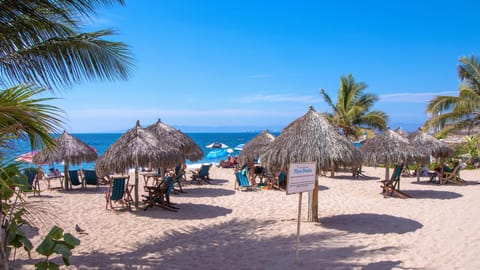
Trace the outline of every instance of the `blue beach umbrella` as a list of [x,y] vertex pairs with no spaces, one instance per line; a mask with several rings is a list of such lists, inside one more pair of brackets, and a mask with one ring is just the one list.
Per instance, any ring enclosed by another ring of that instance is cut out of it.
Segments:
[[228,156],[228,152],[226,150],[220,149],[214,149],[216,150],[212,150],[207,154],[207,158],[211,159],[215,159],[224,157]]
[[242,151],[244,146],[244,144],[240,144],[238,145],[233,149],[237,151]]

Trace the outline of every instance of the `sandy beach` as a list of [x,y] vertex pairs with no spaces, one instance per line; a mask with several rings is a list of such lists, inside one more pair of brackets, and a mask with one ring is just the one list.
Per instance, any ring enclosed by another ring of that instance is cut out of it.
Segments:
[[[175,213],[156,207],[146,210],[123,211],[115,212],[105,210],[105,186],[66,191],[58,190],[46,190],[46,183],[41,183],[42,197],[28,196],[27,200],[32,210],[40,208],[43,213],[35,223],[38,228],[27,231],[35,247],[52,226],[56,225],[73,234],[81,240],[81,244],[73,250],[70,269],[479,269],[480,237],[479,207],[480,201],[480,170],[462,170],[461,175],[468,183],[464,186],[428,184],[425,177],[419,182],[413,177],[402,177],[400,189],[414,198],[409,199],[385,198],[381,194],[380,181],[386,172],[383,168],[363,167],[366,178],[353,180],[350,173],[337,172],[334,177],[320,177],[319,223],[306,222],[308,195],[303,196],[299,263],[295,263],[295,252],[298,200],[298,195],[288,195],[282,190],[263,190],[243,192],[234,189],[235,178],[232,169],[211,168],[212,185],[185,183],[184,188],[187,193],[173,193],[171,199],[180,209]],[[24,251],[18,251],[15,269],[33,269],[33,265],[40,258],[34,251],[30,260]],[[88,234],[78,234],[74,228],[77,223]],[[61,258],[54,258],[59,264]]]

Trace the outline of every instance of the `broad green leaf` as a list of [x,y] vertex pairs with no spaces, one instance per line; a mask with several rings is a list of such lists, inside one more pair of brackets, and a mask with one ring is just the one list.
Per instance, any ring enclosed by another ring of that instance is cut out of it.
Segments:
[[52,239],[57,240],[62,238],[63,236],[63,229],[60,228],[56,226],[53,226],[51,230],[47,235],[46,237],[50,237]]
[[39,270],[58,270],[60,266],[52,262],[43,261],[36,264],[35,265],[36,269]]
[[62,259],[65,265],[68,266],[70,265],[69,257],[63,257],[62,255]]
[[56,253],[63,256],[61,257],[68,257],[72,255],[70,248],[66,245],[62,243],[57,243],[54,248],[55,253]]
[[50,256],[53,252],[53,248],[55,247],[55,243],[52,239],[48,238],[45,238],[42,242],[36,249],[36,251],[42,255],[46,256]]
[[72,248],[76,246],[80,245],[80,240],[69,233],[65,233],[64,235],[64,239],[67,244]]

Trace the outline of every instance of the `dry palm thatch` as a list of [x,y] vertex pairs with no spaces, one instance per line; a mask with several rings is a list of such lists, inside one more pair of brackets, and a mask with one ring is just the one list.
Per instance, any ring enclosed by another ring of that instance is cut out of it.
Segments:
[[157,136],[141,127],[138,120],[136,126],[125,133],[102,154],[98,159],[96,165],[96,171],[98,175],[103,176],[113,173],[123,173],[130,168],[135,168],[135,206],[138,206],[138,168],[141,166],[146,166],[150,163],[155,166],[160,167],[174,167],[184,161],[184,155],[180,150],[167,144],[165,141],[159,140]]
[[[316,172],[318,176],[321,170],[325,170],[330,168],[336,164],[341,164],[348,165],[353,163],[355,157],[353,144],[344,137],[340,135],[330,123],[319,113],[310,107],[309,111],[304,115],[288,125],[282,132],[267,148],[265,152],[261,157],[262,161],[270,171],[275,172],[283,171],[288,172],[290,163],[301,163],[314,162],[316,165]],[[318,179],[316,176],[315,181],[314,189],[311,195],[311,207],[309,210],[309,221],[318,222]]]
[[266,130],[256,136],[251,140],[244,145],[242,150],[238,158],[241,163],[248,163],[260,157],[263,153],[268,145],[275,140],[275,136],[269,133],[268,130]]
[[400,163],[414,160],[422,157],[423,155],[416,150],[409,142],[406,138],[402,136],[390,129],[372,138],[366,140],[361,149],[365,163],[369,165],[385,164],[386,168],[386,172],[385,179],[389,179],[389,166],[393,163]]
[[405,138],[409,137],[408,136],[408,133],[404,130],[399,127],[397,127],[394,131],[401,136]]
[[[417,169],[419,166],[418,162],[430,163],[430,156],[437,158],[446,158],[452,155],[454,151],[449,145],[445,143],[426,133],[419,129],[419,130],[409,134],[407,137],[409,140],[411,145],[421,153],[423,153],[423,158],[416,159]],[[421,180],[420,179],[419,171],[417,170],[417,181]]]
[[447,144],[426,133],[421,130],[418,130],[410,134],[406,137],[409,139],[411,145],[419,151],[423,151],[428,156],[432,156],[438,158],[447,158],[451,156],[454,152],[452,148]]
[[200,160],[204,154],[203,150],[186,134],[164,123],[159,119],[156,123],[149,126],[145,129],[153,133],[170,145],[179,149],[184,153],[186,158],[193,162]]
[[274,171],[287,170],[289,163],[314,162],[317,164],[317,174],[322,170],[328,170],[334,165],[352,165],[355,161],[354,146],[351,142],[337,132],[333,126],[319,113],[310,107],[309,111],[303,116],[288,125],[276,139],[266,148],[265,153],[261,155],[262,163],[265,163],[268,169]]
[[63,134],[54,139],[54,148],[46,148],[37,153],[33,158],[33,162],[37,164],[41,164],[52,163],[54,162],[59,163],[64,162],[65,189],[69,181],[68,176],[68,170],[69,164],[78,165],[84,162],[91,162],[97,160],[97,154],[95,150],[77,138],[71,135],[64,131]]

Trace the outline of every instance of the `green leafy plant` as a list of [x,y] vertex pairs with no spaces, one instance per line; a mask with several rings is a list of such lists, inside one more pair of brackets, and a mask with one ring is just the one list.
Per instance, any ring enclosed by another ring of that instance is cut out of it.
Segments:
[[70,266],[70,257],[72,254],[71,250],[80,244],[80,240],[75,237],[69,233],[64,233],[63,229],[56,226],[54,226],[41,243],[35,250],[40,254],[46,256],[46,260],[35,264],[36,269],[57,269],[60,267],[55,263],[48,260],[52,254],[56,254],[61,255],[63,261],[66,266]]

